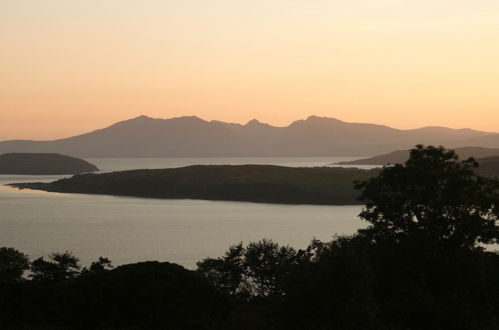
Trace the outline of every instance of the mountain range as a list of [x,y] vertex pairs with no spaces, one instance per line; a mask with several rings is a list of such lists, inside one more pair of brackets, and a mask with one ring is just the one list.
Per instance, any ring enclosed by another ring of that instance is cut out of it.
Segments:
[[399,149],[408,149],[417,144],[443,145],[447,147],[477,146],[486,147],[499,147],[499,134],[468,129],[453,129],[434,126],[408,130],[401,130],[382,125],[363,123],[349,123],[333,118],[311,116],[304,120],[298,120],[285,127],[278,127],[252,120],[245,125],[218,121],[207,121],[194,116],[161,119],[139,116],[139,117],[119,122],[108,127],[77,136],[49,141],[13,140],[0,142],[0,153],[15,152],[61,153],[77,157],[95,158],[107,157],[218,157],[315,156],[319,157],[336,156],[371,156]]

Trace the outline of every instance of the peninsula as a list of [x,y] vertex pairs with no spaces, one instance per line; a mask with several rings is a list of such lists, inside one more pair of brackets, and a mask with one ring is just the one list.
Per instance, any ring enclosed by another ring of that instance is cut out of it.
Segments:
[[74,174],[98,171],[99,169],[94,165],[82,159],[55,153],[6,153],[1,155],[0,156],[0,174],[33,175],[55,175]]
[[[399,150],[389,153],[367,158],[350,161],[336,163],[339,165],[382,165],[397,164],[404,163],[409,157],[409,150]],[[470,147],[462,147],[458,148],[453,149],[461,159],[466,159],[470,157],[480,160],[491,157],[499,156],[499,148]],[[491,158],[487,161],[490,162]]]
[[22,189],[26,188],[53,192],[97,194],[154,198],[189,199],[240,201],[292,204],[347,205],[362,204],[357,199],[359,195],[358,191],[354,189],[354,182],[358,180],[364,180],[376,175],[378,170],[363,170],[355,168],[334,168],[328,167],[306,168],[296,168],[266,165],[196,165],[183,168],[135,170],[97,174],[82,174],[48,183],[23,183],[11,185]]

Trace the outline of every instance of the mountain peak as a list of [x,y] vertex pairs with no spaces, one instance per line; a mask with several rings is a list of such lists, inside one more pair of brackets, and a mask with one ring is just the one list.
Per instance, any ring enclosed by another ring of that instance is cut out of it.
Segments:
[[167,119],[155,118],[145,115],[141,115],[139,116],[138,116],[129,120],[129,121],[140,120],[156,120],[167,121],[171,120],[184,121],[204,121],[204,120],[198,117],[193,115],[191,116],[182,116],[169,118]]
[[208,121],[195,116],[189,116],[161,119],[142,115],[135,118],[122,121],[102,129],[63,139],[48,141],[8,141],[0,142],[0,153],[11,152],[55,152],[80,157],[146,157],[259,156],[366,156],[387,153],[396,149],[408,149],[417,144],[444,145],[450,147],[468,146],[497,147],[499,143],[499,134],[440,128],[431,128],[411,130],[399,130],[381,125],[365,123],[351,123],[328,117],[310,116],[283,127],[272,126],[255,119],[243,124]]
[[205,121],[195,116],[187,116],[175,117],[167,119],[163,119],[150,117],[145,115],[140,115],[140,116],[130,119],[118,122],[110,126],[109,128],[120,129],[131,129],[135,130],[140,129],[146,130],[148,129],[161,127],[163,125],[168,125],[168,123],[184,125],[199,125],[205,123]]
[[264,124],[258,120],[257,119],[253,119],[249,121],[248,121],[245,126],[257,126],[266,125]]
[[[109,128],[116,128],[133,126],[138,125],[148,125],[146,124],[152,121],[157,121],[161,119],[158,119],[152,118],[145,115],[141,115],[136,117],[118,122],[108,127]],[[97,131],[101,131],[103,129],[101,129]]]
[[321,117],[313,115],[312,115],[303,120],[298,120],[291,123],[289,127],[297,127],[313,125],[328,125],[333,123],[336,124],[342,124],[340,123],[346,124],[346,123],[342,121],[335,118],[327,117]]
[[139,116],[138,116],[132,119],[152,119],[154,119],[146,115],[141,115]]
[[212,123],[196,116],[180,116],[182,117],[177,117],[166,120],[179,125],[186,125],[187,128],[189,126],[194,127],[201,127],[209,124]]
[[322,117],[314,115],[310,115],[305,121],[332,121],[341,122],[341,121],[335,118],[331,117]]

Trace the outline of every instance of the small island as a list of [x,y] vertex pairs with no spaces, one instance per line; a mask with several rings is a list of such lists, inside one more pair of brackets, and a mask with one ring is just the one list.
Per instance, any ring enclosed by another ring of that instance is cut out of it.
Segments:
[[0,155],[0,174],[31,175],[54,175],[77,174],[81,173],[94,172],[99,170],[96,166],[82,159],[55,153],[7,153]]
[[290,204],[343,205],[361,205],[358,199],[359,193],[354,187],[354,182],[365,180],[376,175],[379,170],[363,170],[355,168],[333,168],[329,167],[299,168],[265,165],[196,165],[181,168],[133,170],[98,174],[82,174],[48,183],[26,183],[10,184],[14,187],[41,190],[52,192],[98,194],[155,198],[216,200]]

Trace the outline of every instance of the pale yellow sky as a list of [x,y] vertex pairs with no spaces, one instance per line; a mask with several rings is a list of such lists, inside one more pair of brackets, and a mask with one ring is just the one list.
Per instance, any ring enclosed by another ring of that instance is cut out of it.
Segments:
[[399,128],[414,128],[427,125],[437,125],[499,131],[499,0],[251,0],[1,0],[0,8],[0,140],[18,138],[49,139],[78,134],[142,114],[163,118],[185,115],[196,115],[202,118],[244,123],[253,118],[276,125],[284,125],[312,114],[354,121],[380,123]]

